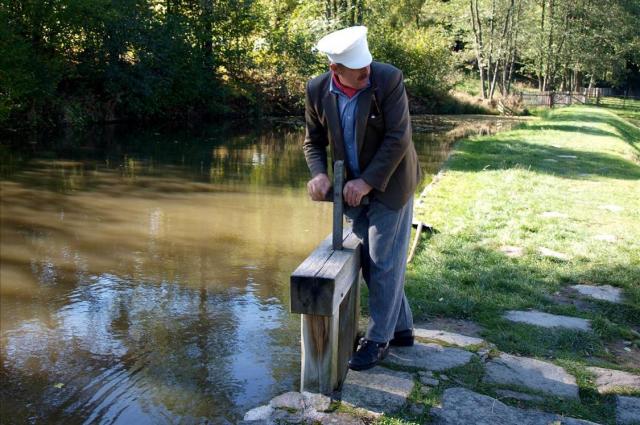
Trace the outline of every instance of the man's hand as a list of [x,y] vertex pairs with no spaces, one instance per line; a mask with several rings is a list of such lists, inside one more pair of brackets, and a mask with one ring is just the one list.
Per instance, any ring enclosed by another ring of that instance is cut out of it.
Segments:
[[308,192],[312,200],[316,201],[320,201],[324,200],[331,186],[330,180],[326,174],[322,173],[318,174],[307,183]]
[[358,179],[350,180],[345,184],[343,192],[344,199],[349,206],[354,207],[359,205],[363,197],[367,195],[372,189],[372,187],[362,179]]

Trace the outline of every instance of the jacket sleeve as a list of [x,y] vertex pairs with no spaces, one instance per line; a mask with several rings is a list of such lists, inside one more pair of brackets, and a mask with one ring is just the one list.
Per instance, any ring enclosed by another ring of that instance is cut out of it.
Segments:
[[372,160],[360,176],[372,187],[380,191],[385,191],[390,178],[402,160],[411,145],[411,126],[408,101],[403,80],[403,73],[398,70],[391,78],[389,84],[391,88],[385,95],[381,106],[385,124],[385,132],[383,140]]
[[307,164],[313,177],[321,173],[327,174],[327,149],[328,141],[326,128],[322,124],[319,119],[316,111],[310,97],[310,92],[309,83],[307,83],[305,94],[305,138],[303,144],[303,150]]

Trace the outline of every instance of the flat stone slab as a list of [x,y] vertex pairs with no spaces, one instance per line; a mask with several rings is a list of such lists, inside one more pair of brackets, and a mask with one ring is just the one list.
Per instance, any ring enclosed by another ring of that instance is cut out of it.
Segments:
[[575,290],[579,293],[584,296],[603,301],[606,301],[614,303],[622,303],[622,292],[620,288],[617,288],[610,285],[601,285],[597,286],[593,285],[584,285],[580,284],[571,286],[571,288]]
[[503,389],[499,389],[495,391],[497,395],[501,398],[507,398],[519,400],[524,401],[532,401],[539,402],[544,401],[544,398],[540,396],[528,394],[526,393],[509,390]]
[[303,394],[296,392],[288,392],[275,397],[271,400],[269,404],[272,408],[276,409],[280,408],[287,409],[301,410],[305,408],[305,403]]
[[578,388],[575,377],[569,374],[562,368],[553,364],[535,359],[515,356],[504,353],[490,361],[486,365],[484,381],[489,383],[493,383],[505,385],[516,385],[560,397],[578,399]]
[[464,388],[451,388],[444,391],[442,402],[442,407],[432,409],[431,414],[435,416],[437,425],[467,425],[471,424],[478,425],[547,425],[558,423],[565,425],[598,425],[592,422],[560,416],[560,415],[532,410],[519,409],[514,407],[508,406],[494,398],[474,392]]
[[613,243],[617,242],[617,238],[615,235],[609,234],[599,234],[594,236],[594,239],[601,241],[612,243]]
[[540,216],[544,218],[567,218],[568,216],[567,214],[555,211],[546,211],[540,214]]
[[618,389],[625,389],[640,390],[640,376],[632,374],[627,372],[616,370],[594,367],[589,367],[587,370],[595,375],[595,383],[599,393],[603,394],[606,393],[614,392]]
[[616,416],[617,424],[622,425],[631,425],[640,423],[640,398],[624,396],[616,396]]
[[620,206],[611,204],[606,204],[608,205],[600,205],[599,208],[602,209],[612,212],[620,212],[624,210],[624,208]]
[[550,258],[561,261],[566,261],[570,260],[570,256],[566,254],[552,250],[548,248],[544,247],[539,247],[538,250],[539,254],[543,256],[544,257]]
[[453,348],[447,348],[440,345],[431,343],[427,344],[416,342],[413,347],[392,347],[384,363],[402,366],[406,366],[435,371],[442,371],[464,365],[470,362],[474,355],[473,353],[461,349]]
[[244,414],[244,421],[267,421],[271,416],[274,410],[269,404],[264,406],[260,406],[250,410]]
[[395,411],[401,408],[406,402],[408,397],[414,386],[413,376],[410,373],[390,370],[379,366],[373,368],[365,371],[357,371],[349,370],[341,392],[341,402],[350,404],[355,407],[364,409],[376,413],[387,413]]
[[365,423],[362,419],[345,413],[326,413],[317,415],[315,418],[308,418],[314,420],[314,423],[319,423],[322,425],[364,425]]
[[483,339],[446,331],[442,330],[435,330],[419,328],[415,328],[414,331],[416,337],[429,339],[441,341],[446,343],[463,347],[482,344],[485,342]]
[[339,415],[331,413],[323,413],[330,408],[331,399],[325,395],[306,392],[301,393],[292,391],[280,395],[275,397],[266,405],[257,407],[246,412],[243,419],[239,424],[246,425],[272,425],[278,423],[302,423],[343,424],[363,424],[363,421],[359,418],[347,415]]
[[512,310],[505,313],[504,318],[514,322],[525,323],[542,327],[549,328],[559,327],[569,329],[584,331],[591,331],[591,324],[589,320],[585,319],[568,316],[557,315],[536,311],[518,311]]
[[511,258],[518,258],[523,256],[524,251],[522,247],[512,246],[500,246],[499,251],[503,253],[507,256]]
[[453,332],[465,335],[479,337],[484,328],[472,321],[462,319],[440,318],[434,318],[425,322],[414,323],[414,327],[419,328],[433,330],[442,330],[450,332]]

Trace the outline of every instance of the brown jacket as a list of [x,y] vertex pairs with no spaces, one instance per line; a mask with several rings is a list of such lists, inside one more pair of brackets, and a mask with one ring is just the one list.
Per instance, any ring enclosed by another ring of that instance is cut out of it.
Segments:
[[[417,155],[412,140],[408,103],[401,70],[384,63],[372,62],[370,78],[371,86],[360,93],[357,100],[356,135],[361,176],[373,189],[369,196],[378,199],[389,208],[400,209],[414,192],[421,176]],[[332,72],[327,72],[307,82],[305,111],[306,131],[303,147],[307,163],[313,176],[328,172],[326,146],[330,147],[332,160],[346,160],[341,125],[339,119],[336,95],[328,91]]]

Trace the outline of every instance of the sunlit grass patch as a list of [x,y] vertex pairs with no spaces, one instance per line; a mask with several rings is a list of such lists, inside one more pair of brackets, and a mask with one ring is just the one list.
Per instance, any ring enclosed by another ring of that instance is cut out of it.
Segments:
[[[609,341],[638,340],[640,325],[640,128],[602,108],[571,107],[546,112],[539,120],[493,136],[472,138],[459,142],[444,169],[444,176],[425,198],[416,216],[440,231],[421,245],[409,269],[406,289],[417,320],[443,316],[475,320],[484,327],[483,336],[502,351],[545,359],[568,367],[577,373],[581,394],[589,395],[594,388],[584,373],[586,366],[599,365],[622,368],[606,347]],[[592,332],[543,328],[508,322],[502,316],[506,311],[529,309],[590,320]],[[624,299],[621,305],[586,299],[574,303],[562,301],[577,299],[568,287],[574,284],[607,284],[623,289]],[[553,410],[574,412],[577,416],[600,420],[612,411],[611,403],[605,397],[593,395],[583,398],[583,404],[556,403]],[[629,371],[639,373],[640,367]]]

